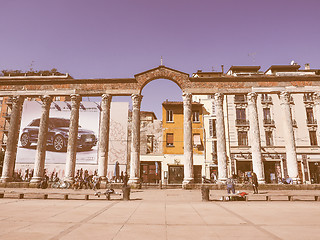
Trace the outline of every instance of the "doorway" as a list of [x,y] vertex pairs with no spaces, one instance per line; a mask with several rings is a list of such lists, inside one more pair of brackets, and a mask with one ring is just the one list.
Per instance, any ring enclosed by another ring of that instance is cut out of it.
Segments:
[[183,179],[184,177],[184,166],[169,166],[169,184],[182,184]]

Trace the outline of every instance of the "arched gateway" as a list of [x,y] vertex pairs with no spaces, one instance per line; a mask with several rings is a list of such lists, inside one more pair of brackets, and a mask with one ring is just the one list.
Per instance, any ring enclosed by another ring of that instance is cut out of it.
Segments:
[[184,179],[183,184],[187,185],[193,182],[193,157],[191,112],[192,98],[193,94],[215,95],[217,142],[217,152],[219,180],[224,181],[227,177],[227,161],[223,106],[224,95],[248,94],[248,102],[250,129],[250,136],[253,143],[251,147],[253,169],[256,173],[260,182],[264,182],[258,120],[256,105],[257,93],[270,93],[270,87],[279,95],[284,113],[286,125],[286,159],[289,175],[296,179],[298,171],[296,153],[289,107],[290,94],[306,92],[315,93],[320,92],[320,77],[316,75],[291,76],[265,75],[241,76],[236,77],[224,74],[214,74],[209,77],[191,77],[187,74],[161,65],[156,68],[137,74],[132,78],[96,79],[75,79],[56,76],[44,77],[40,76],[34,77],[0,77],[0,96],[12,96],[12,109],[6,149],[1,181],[7,182],[12,180],[14,170],[23,101],[25,97],[42,97],[42,113],[38,138],[37,152],[35,162],[33,182],[39,182],[44,173],[45,153],[45,144],[50,105],[53,96],[71,96],[71,114],[67,152],[65,179],[72,181],[75,173],[76,145],[78,126],[80,96],[101,96],[101,118],[99,136],[98,171],[99,176],[105,177],[107,173],[110,112],[110,104],[113,96],[126,96],[131,95],[133,108],[132,115],[132,139],[130,169],[130,184],[139,184],[140,174],[139,168],[140,162],[140,118],[141,92],[143,87],[152,80],[163,78],[171,80],[178,84],[183,93],[184,125]]

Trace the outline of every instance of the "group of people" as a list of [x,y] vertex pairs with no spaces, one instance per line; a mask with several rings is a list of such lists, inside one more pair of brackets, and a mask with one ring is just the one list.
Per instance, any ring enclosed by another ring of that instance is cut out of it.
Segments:
[[[74,182],[72,186],[75,189],[83,189],[81,188],[89,189],[93,189],[95,190],[100,188],[101,179],[98,175],[97,170],[90,174],[88,170],[84,170],[82,169],[78,169],[74,178]],[[31,170],[27,169],[24,172],[20,169],[14,173],[14,182],[30,182],[34,174],[34,170],[32,168]],[[42,180],[39,185],[40,188],[47,188],[49,185],[49,183],[55,183],[60,181],[59,177],[59,173],[54,171],[50,173],[50,178],[48,175],[46,169],[44,171],[44,176]],[[126,172],[121,171],[121,174],[118,176],[113,176],[111,180],[106,179],[107,182],[122,183],[126,186],[128,181],[128,176]]]
[[[229,194],[232,192],[234,195],[235,193],[235,186],[234,177],[233,176],[229,177],[226,181],[228,195]],[[256,173],[252,172],[251,176],[250,178],[254,193],[254,194],[258,194],[258,181]]]

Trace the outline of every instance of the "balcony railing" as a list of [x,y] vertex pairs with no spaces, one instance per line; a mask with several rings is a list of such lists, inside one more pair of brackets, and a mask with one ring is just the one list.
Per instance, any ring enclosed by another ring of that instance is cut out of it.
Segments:
[[314,94],[309,93],[308,94],[304,94],[303,99],[304,103],[313,103],[314,102],[313,95]]
[[247,103],[247,100],[246,95],[235,95],[234,98],[234,103],[237,104],[237,103],[240,104]]
[[274,120],[270,119],[265,119],[263,120],[264,126],[275,126],[275,124]]
[[249,126],[249,121],[244,119],[236,119],[235,123],[237,127],[238,126]]
[[307,119],[307,125],[310,125],[308,126],[313,125],[317,125],[317,120],[315,119]]
[[272,97],[268,95],[262,94],[261,97],[261,103],[264,104],[269,104],[267,103],[271,104],[272,102]]

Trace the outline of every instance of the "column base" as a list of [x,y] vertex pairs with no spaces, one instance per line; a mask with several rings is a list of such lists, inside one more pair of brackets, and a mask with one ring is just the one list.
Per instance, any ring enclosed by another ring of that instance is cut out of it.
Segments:
[[225,184],[227,179],[228,178],[220,178],[220,180],[219,178],[217,182],[221,184]]
[[185,178],[182,183],[182,188],[185,189],[191,189],[193,184],[194,180],[193,178]]
[[31,178],[30,183],[40,183],[42,179],[41,177],[32,177],[32,180]]
[[266,184],[266,183],[264,179],[258,179],[258,184]]
[[129,184],[131,188],[141,189],[141,185],[140,180],[139,178],[129,178],[128,182],[128,186]]
[[72,177],[66,177],[65,176],[64,181],[71,183],[74,183],[74,178]]
[[2,183],[11,182],[13,181],[13,178],[11,177],[6,177],[2,176],[0,180]]
[[300,182],[300,178],[292,178],[293,184],[299,184]]

